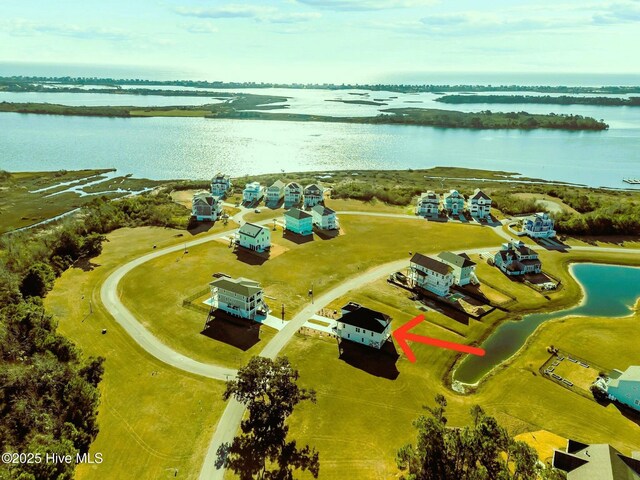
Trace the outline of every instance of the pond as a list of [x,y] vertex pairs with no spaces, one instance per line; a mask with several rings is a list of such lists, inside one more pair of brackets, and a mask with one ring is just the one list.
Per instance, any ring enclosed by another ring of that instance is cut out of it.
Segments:
[[561,311],[525,315],[522,320],[505,322],[496,329],[480,346],[486,350],[486,355],[482,357],[468,355],[454,372],[454,380],[466,384],[475,384],[492,369],[516,353],[524,344],[529,336],[544,322],[569,315],[614,317],[629,315],[631,308],[640,295],[640,268],[610,265],[584,263],[571,265],[570,272],[582,286],[584,297],[579,305]]

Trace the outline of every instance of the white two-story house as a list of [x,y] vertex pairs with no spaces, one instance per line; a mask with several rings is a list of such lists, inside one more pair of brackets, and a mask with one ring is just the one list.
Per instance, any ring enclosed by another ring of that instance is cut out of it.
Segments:
[[305,208],[309,208],[314,206],[324,201],[323,194],[323,189],[316,184],[310,184],[304,188],[303,195],[304,193],[304,204]]
[[490,217],[490,213],[492,202],[491,198],[479,189],[475,189],[473,194],[468,200],[467,208],[470,214],[473,218],[480,219],[486,219]]
[[219,217],[222,211],[222,203],[219,197],[214,196],[207,192],[201,192],[194,194],[192,201],[192,216],[198,221],[216,221]]
[[342,339],[380,349],[390,337],[391,333],[391,318],[383,313],[364,307],[356,303],[351,302],[341,308],[341,316],[337,321],[336,325],[333,329],[334,333]]
[[212,178],[211,185],[211,191],[212,195],[219,197],[223,197],[230,191],[232,187],[232,183],[230,177],[219,172],[215,177]]
[[419,287],[432,292],[440,296],[445,296],[449,294],[449,290],[454,282],[453,269],[448,265],[440,261],[416,252],[410,260],[409,273],[409,280],[414,287]]
[[522,222],[523,231],[531,238],[553,238],[556,234],[554,227],[554,220],[547,212],[539,212],[541,213],[536,213],[524,218]]
[[279,204],[279,202],[283,199],[284,195],[284,188],[285,186],[283,182],[277,179],[272,185],[267,188],[266,193],[266,204],[271,206],[275,206]]
[[451,267],[455,285],[462,286],[472,283],[476,284],[479,283],[475,273],[476,263],[472,261],[468,255],[464,253],[460,254],[456,254],[451,252],[446,251],[439,254],[437,259]]
[[456,190],[450,190],[448,193],[444,194],[444,208],[448,214],[456,216],[460,214],[464,211],[464,197]]
[[269,228],[251,223],[245,223],[239,230],[237,239],[236,240],[236,244],[253,251],[259,252],[263,252],[271,248],[271,233]]
[[210,283],[211,293],[211,304],[213,308],[222,310],[232,315],[247,319],[254,319],[259,315],[266,315],[268,312],[268,308],[263,299],[263,291],[259,283],[255,281],[240,277],[235,279],[224,277],[217,279]]
[[264,187],[261,186],[259,182],[251,182],[247,183],[243,191],[243,202],[248,203],[258,203],[264,196]]
[[295,182],[289,182],[284,188],[284,204],[285,208],[289,208],[291,206],[298,205],[302,202],[303,194],[303,190],[302,186]]
[[530,273],[540,273],[542,269],[541,262],[537,253],[521,241],[513,240],[511,242],[503,244],[501,248],[494,256],[494,262],[497,267],[506,274],[510,276],[517,275],[524,275]]
[[421,216],[437,216],[439,212],[440,199],[440,195],[432,191],[428,191],[422,194],[420,198],[418,199],[416,207],[416,215]]
[[297,208],[292,208],[284,213],[285,227],[286,230],[300,235],[311,235],[313,232],[313,219],[311,214]]
[[322,230],[333,230],[338,229],[338,223],[335,211],[329,208],[322,205],[315,205],[311,210],[312,215],[313,219],[313,225]]

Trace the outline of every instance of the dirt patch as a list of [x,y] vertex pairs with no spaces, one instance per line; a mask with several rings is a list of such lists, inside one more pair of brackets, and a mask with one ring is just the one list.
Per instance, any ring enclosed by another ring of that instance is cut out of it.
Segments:
[[193,196],[196,193],[204,190],[198,189],[193,190],[180,190],[171,192],[170,196],[174,202],[184,206],[189,209],[191,209]]

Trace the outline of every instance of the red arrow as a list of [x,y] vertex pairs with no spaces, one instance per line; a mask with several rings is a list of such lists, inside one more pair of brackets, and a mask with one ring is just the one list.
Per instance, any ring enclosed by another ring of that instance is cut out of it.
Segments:
[[415,355],[406,341],[413,341],[462,352],[481,356],[485,356],[485,350],[480,348],[446,341],[409,333],[410,330],[424,320],[423,314],[417,316],[391,333],[407,357],[410,362],[414,363],[416,359]]

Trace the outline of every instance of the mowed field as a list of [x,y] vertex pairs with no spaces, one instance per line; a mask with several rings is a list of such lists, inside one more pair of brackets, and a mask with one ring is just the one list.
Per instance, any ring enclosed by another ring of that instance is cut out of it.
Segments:
[[[640,439],[633,438],[638,428],[611,406],[605,409],[537,375],[537,368],[547,359],[544,348],[549,342],[609,368],[621,368],[640,361],[628,359],[618,351],[630,353],[636,319],[615,319],[615,329],[579,330],[592,341],[576,341],[568,334],[575,326],[551,334],[552,341],[540,335],[512,363],[514,368],[500,369],[471,396],[460,396],[446,389],[442,381],[456,357],[452,353],[421,345],[414,347],[419,361],[413,365],[402,357],[392,363],[375,361],[365,367],[339,359],[336,341],[296,335],[284,351],[301,372],[301,384],[318,390],[318,404],[302,405],[291,418],[292,436],[317,447],[321,454],[321,478],[389,478],[397,474],[393,458],[398,447],[414,438],[411,422],[421,411],[421,405],[432,404],[435,393],[442,392],[448,397],[450,422],[455,425],[467,423],[469,406],[478,402],[515,433],[544,429],[584,441],[609,441],[626,452],[640,448]],[[137,347],[100,306],[99,289],[102,282],[116,267],[149,251],[153,244],[160,248],[193,238],[183,231],[153,228],[123,229],[110,234],[102,255],[92,260],[93,270],[70,269],[61,277],[44,303],[60,320],[60,331],[79,345],[86,355],[102,355],[107,358],[99,420],[101,431],[91,449],[104,454],[104,464],[79,466],[77,478],[174,478],[197,478],[206,447],[225,404],[221,399],[224,384],[190,375],[165,366]],[[453,224],[445,225],[408,219],[343,216],[344,235],[325,241],[314,235],[314,241],[299,244],[283,238],[281,230],[274,232],[274,251],[278,254],[260,265],[252,255],[238,258],[224,242],[215,241],[155,259],[132,271],[120,284],[123,301],[148,328],[173,348],[200,360],[237,367],[259,352],[275,331],[263,326],[257,345],[246,351],[200,334],[206,315],[182,307],[182,300],[206,287],[215,271],[261,280],[276,315],[282,302],[286,302],[288,319],[308,301],[307,291],[312,281],[316,295],[376,265],[408,256],[410,251],[433,252],[498,245],[502,240],[486,228]],[[546,298],[521,285],[515,285],[523,311],[561,308],[579,299],[580,290],[566,270],[570,261],[596,261],[634,264],[640,260],[625,254],[563,254],[541,251],[545,269],[563,280],[565,289]],[[395,329],[417,313],[407,295],[381,279],[348,295],[394,316]],[[488,325],[501,319],[494,318],[465,327],[442,315],[427,314],[427,320],[415,332],[469,344],[491,330]],[[479,271],[502,289],[509,280],[485,264],[479,264]],[[609,358],[593,358],[579,348],[596,349],[609,348]],[[544,325],[541,334],[565,321]],[[221,232],[221,226],[216,224],[208,233]],[[612,441],[618,431],[623,440]],[[594,429],[594,417],[601,425]],[[568,340],[564,345],[555,336]]]
[[[301,442],[313,445],[320,451],[322,479],[356,478],[377,479],[392,478],[398,475],[394,460],[397,449],[416,438],[411,421],[423,413],[422,405],[434,406],[434,395],[441,393],[447,397],[450,425],[462,425],[470,422],[469,409],[477,403],[515,434],[543,430],[585,442],[609,442],[627,454],[640,448],[640,416],[628,418],[612,405],[605,408],[542,377],[537,371],[549,356],[545,348],[551,344],[607,368],[621,368],[640,363],[640,353],[637,349],[639,314],[624,318],[584,318],[562,319],[544,324],[517,355],[490,375],[472,395],[460,395],[445,387],[443,379],[447,378],[457,355],[453,352],[415,343],[410,344],[417,356],[417,363],[411,363],[402,355],[396,360],[394,356],[373,351],[340,357],[336,341],[297,334],[283,352],[300,371],[301,385],[318,391],[318,404],[305,404],[291,417],[291,434]],[[545,269],[562,278],[566,286],[548,301],[521,284],[512,290],[519,301],[515,316],[529,310],[565,308],[580,298],[580,288],[569,276],[566,264],[576,261],[592,261],[635,264],[640,263],[638,255],[541,252]],[[380,281],[354,291],[334,304],[353,300],[392,315],[395,329],[420,312],[405,292]],[[492,314],[480,322],[473,321],[466,327],[429,310],[424,321],[411,332],[461,343],[471,343],[491,332],[490,324],[501,320],[500,314]],[[488,274],[483,265],[478,266],[480,280]],[[497,284],[500,277],[490,279]]]
[[[101,255],[91,260],[92,271],[73,268],[65,272],[45,299],[47,310],[55,315],[59,323],[59,331],[78,345],[86,356],[102,356],[106,358],[104,378],[100,384],[101,398],[98,419],[100,431],[91,448],[92,453],[102,453],[105,462],[99,465],[81,465],[77,468],[76,479],[151,478],[173,478],[177,468],[179,478],[197,478],[207,446],[224,405],[221,396],[224,389],[223,383],[188,374],[170,367],[147,354],[127,335],[101,306],[99,290],[104,279],[120,264],[150,251],[153,244],[160,248],[182,242],[187,235],[184,231],[158,228],[120,229],[110,234]],[[101,335],[102,328],[107,328],[107,334]],[[216,225],[214,232],[222,228]]]
[[438,252],[445,249],[475,248],[500,244],[500,239],[488,228],[459,225],[446,225],[410,219],[359,217],[351,215],[340,218],[344,234],[331,239],[322,239],[315,234],[312,241],[301,243],[284,238],[280,227],[272,233],[272,258],[264,261],[254,254],[243,252],[237,254],[228,246],[229,242],[217,241],[189,248],[189,253],[176,252],[150,261],[130,272],[120,284],[123,302],[144,325],[164,342],[176,350],[201,361],[238,368],[262,349],[276,331],[268,327],[261,327],[259,340],[246,350],[201,334],[206,318],[206,313],[184,308],[182,304],[184,299],[207,288],[214,272],[223,272],[232,276],[244,276],[261,282],[274,315],[278,316],[284,302],[287,320],[309,301],[308,291],[312,286],[316,296],[337,285],[345,279],[356,276],[372,267],[409,256],[410,251]]

